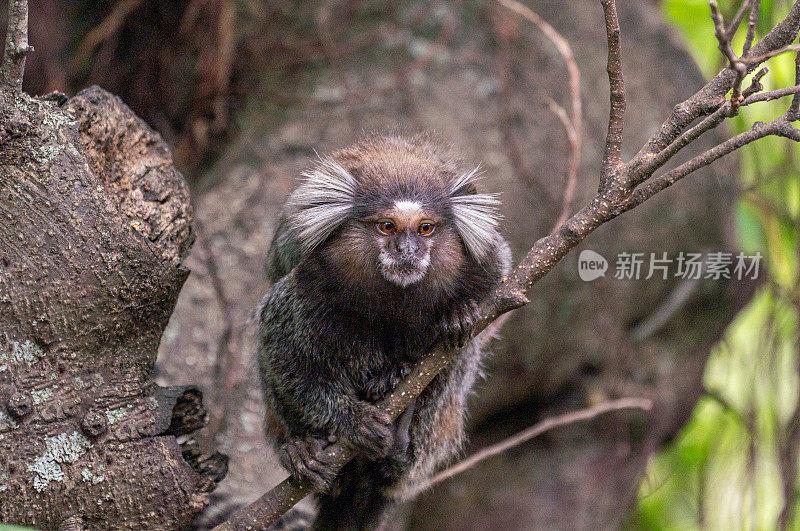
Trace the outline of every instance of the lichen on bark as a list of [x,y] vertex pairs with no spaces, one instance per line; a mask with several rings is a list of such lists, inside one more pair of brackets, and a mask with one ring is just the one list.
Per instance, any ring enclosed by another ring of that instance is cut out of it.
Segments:
[[152,379],[158,343],[188,272],[181,264],[193,241],[188,189],[162,139],[117,98],[95,86],[62,103],[28,96],[12,85],[0,87],[0,241],[0,364],[0,517],[0,521],[48,529],[60,528],[67,519],[91,527],[173,528],[186,526],[208,504],[208,495],[219,479],[189,466],[176,439],[174,410],[192,416],[186,425],[197,430],[204,413],[196,389],[160,389]]

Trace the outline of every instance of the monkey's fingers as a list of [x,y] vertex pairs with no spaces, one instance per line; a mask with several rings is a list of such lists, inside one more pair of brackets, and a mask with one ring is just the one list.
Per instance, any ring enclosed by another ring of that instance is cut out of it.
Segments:
[[348,438],[349,442],[362,454],[371,459],[383,458],[389,454],[394,441],[394,425],[390,416],[375,406],[361,401],[357,414],[357,423],[353,432]]
[[453,311],[440,325],[440,337],[445,349],[463,348],[471,341],[474,328],[479,316],[479,305],[474,301],[469,301],[467,304]]
[[308,442],[301,440],[297,440],[286,443],[282,446],[279,452],[282,463],[295,478],[302,479],[306,479],[311,482],[315,490],[324,492],[330,489],[332,482],[335,477],[335,473],[314,457],[311,453]]

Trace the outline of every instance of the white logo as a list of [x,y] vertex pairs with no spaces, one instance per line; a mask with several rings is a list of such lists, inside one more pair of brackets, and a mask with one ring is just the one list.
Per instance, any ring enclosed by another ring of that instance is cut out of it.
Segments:
[[579,254],[578,265],[578,270],[580,278],[584,281],[592,281],[604,275],[608,268],[608,261],[600,254],[591,250],[584,250]]

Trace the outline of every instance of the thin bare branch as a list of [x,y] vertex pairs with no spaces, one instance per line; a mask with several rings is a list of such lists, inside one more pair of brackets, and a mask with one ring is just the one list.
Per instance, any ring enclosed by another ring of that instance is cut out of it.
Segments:
[[211,246],[204,227],[197,219],[194,225],[198,236],[197,240],[205,256],[206,269],[221,312],[224,325],[218,341],[212,372],[214,391],[216,396],[208,424],[208,433],[212,438],[226,429],[228,420],[233,417],[235,402],[234,392],[241,379],[239,374],[240,362],[240,352],[234,307],[227,294],[220,275],[215,255]]
[[698,279],[688,278],[681,280],[678,284],[653,312],[640,322],[631,330],[630,335],[636,342],[642,342],[658,333],[671,319],[675,315],[679,313],[686,305],[702,282]]
[[550,108],[560,119],[566,131],[570,145],[570,152],[568,174],[567,182],[564,191],[561,212],[552,230],[557,228],[568,218],[573,206],[577,185],[581,146],[580,137],[573,124],[570,120],[565,109],[559,105],[552,99],[548,98],[548,104]]
[[9,0],[8,15],[8,27],[2,64],[0,68],[0,87],[18,91],[22,89],[26,55],[33,50],[28,41],[28,0]]
[[766,60],[788,52],[796,52],[800,51],[800,44],[794,44],[792,45],[788,45],[776,50],[772,50],[768,52],[757,56],[740,58],[740,61],[747,64],[759,64]]
[[[689,98],[675,106],[674,110],[634,158],[634,161],[654,155],[666,147],[676,138],[698,117],[709,114],[717,110],[725,95],[731,90],[736,75],[729,67],[724,69],[697,92]],[[791,44],[796,39],[800,22],[800,2],[795,2],[786,18],[778,24],[753,46],[747,56],[758,56]],[[748,63],[748,72],[753,70],[757,67],[758,63]]]
[[[627,211],[637,206],[657,193],[670,186],[687,175],[752,142],[769,135],[785,136],[789,138],[800,136],[790,131],[791,127],[783,116],[768,123],[758,122],[749,129],[693,158],[670,171],[648,182],[633,193],[623,204],[621,208],[622,212]],[[706,121],[714,116],[713,114]]]
[[72,70],[77,70],[87,63],[92,53],[96,47],[110,36],[115,34],[121,27],[130,14],[141,4],[142,0],[122,0],[114,4],[111,12],[96,26],[86,34],[77,47],[71,66]]
[[515,0],[497,0],[501,5],[518,14],[538,27],[555,46],[562,57],[568,72],[571,97],[571,119],[573,128],[579,135],[582,128],[582,105],[580,85],[580,73],[570,44],[560,33],[536,13],[526,6]]
[[568,118],[566,111],[552,99],[548,101],[551,110],[558,116],[565,128],[570,144],[570,151],[568,176],[565,188],[561,212],[553,228],[560,226],[569,216],[577,187],[577,180],[580,161],[582,120],[582,105],[580,83],[580,73],[570,44],[559,32],[532,10],[516,0],[497,0],[499,4],[524,18],[538,27],[554,45],[562,57],[568,73],[571,97],[571,116]]
[[[685,131],[662,151],[636,166],[630,165],[634,169],[632,177],[629,182],[632,186],[637,186],[649,178],[657,169],[661,167],[682,149],[708,131],[715,128],[727,118],[733,115],[730,101],[725,101],[711,114],[694,126]],[[767,92],[749,95],[740,103],[740,107],[760,102],[769,101],[792,95],[800,94],[800,85]],[[749,94],[750,88],[742,94]],[[758,79],[754,79],[754,83],[758,83]],[[757,89],[751,85],[752,91]]]
[[513,88],[510,34],[512,30],[509,26],[509,22],[500,10],[491,10],[490,15],[493,33],[496,43],[496,72],[499,82],[499,98],[500,114],[499,123],[503,136],[504,149],[511,165],[516,178],[537,195],[539,201],[547,205],[554,204],[557,199],[545,182],[537,176],[525,162],[520,144],[514,129],[514,119],[515,115],[512,99]]
[[718,41],[718,48],[729,61],[729,67],[735,74],[735,79],[732,88],[731,99],[731,112],[736,116],[740,104],[743,99],[741,92],[741,85],[743,80],[747,73],[747,66],[733,51],[731,42],[732,34],[737,29],[733,27],[731,33],[725,29],[723,18],[719,11],[716,0],[710,0],[711,17],[714,23],[715,31],[715,36]]
[[604,189],[616,169],[621,163],[621,149],[626,103],[626,98],[621,59],[620,30],[615,0],[602,0],[608,43],[608,55],[607,68],[610,90],[610,108],[608,129],[602,166],[600,189]]
[[582,421],[590,420],[607,413],[627,409],[639,409],[650,412],[654,406],[652,400],[643,398],[623,398],[621,399],[607,401],[588,408],[548,418],[498,443],[483,449],[464,460],[438,473],[429,480],[424,489],[429,488],[441,482],[465,471],[485,460],[517,446],[555,428]]
[[794,86],[756,94],[749,96],[742,102],[741,106],[745,106],[760,102],[770,101],[792,95],[797,96],[800,92],[800,85]]
[[728,41],[732,41],[743,19],[745,13],[748,9],[752,3],[752,0],[745,0],[742,4],[732,20],[725,36]]
[[761,0],[750,0],[751,7],[750,11],[747,31],[742,55],[746,55],[750,50],[754,41],[755,36],[756,24],[759,16]]
[[763,90],[763,86],[760,81],[768,72],[768,67],[762,67],[757,73],[753,75],[750,86],[742,92],[742,97],[746,100],[750,96]]
[[730,102],[725,102],[719,109],[704,119],[699,123],[685,131],[667,147],[649,160],[642,166],[640,170],[634,172],[634,176],[630,181],[631,186],[637,186],[652,176],[652,173],[661,167],[683,148],[698,138],[707,131],[716,127],[732,114],[731,106]]
[[[800,116],[800,93],[795,93],[794,97],[790,106],[789,112],[790,119],[797,120]],[[800,53],[795,55],[795,85],[800,85]]]

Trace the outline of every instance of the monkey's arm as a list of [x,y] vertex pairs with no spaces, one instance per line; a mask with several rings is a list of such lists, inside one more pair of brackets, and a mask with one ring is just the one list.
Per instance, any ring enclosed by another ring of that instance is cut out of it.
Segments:
[[512,260],[510,248],[505,240],[499,234],[495,234],[491,252],[481,261],[478,269],[481,273],[478,277],[466,278],[461,279],[463,295],[457,298],[460,302],[443,315],[436,324],[438,334],[437,339],[442,341],[442,345],[445,349],[460,348],[465,346],[469,341],[479,316],[479,309],[482,302],[490,295],[493,288],[510,272]]
[[318,367],[309,371],[285,371],[273,379],[277,381],[274,390],[279,414],[286,420],[291,436],[300,437],[310,436],[323,437],[332,434],[344,439],[367,457],[377,458],[387,455],[393,441],[392,422],[388,415],[372,404],[359,400],[334,377]]
[[325,346],[325,330],[319,330],[318,320],[308,314],[308,306],[298,299],[293,275],[287,275],[274,285],[266,297],[260,313],[259,361],[262,385],[273,396],[275,412],[289,429],[291,436],[324,435],[331,433],[346,440],[363,453],[369,455],[385,455],[392,441],[391,419],[374,405],[358,400],[350,382],[347,367],[343,366],[337,345]]
[[336,475],[334,470],[325,465],[321,455],[331,435],[339,436],[368,458],[381,458],[390,453],[394,439],[391,418],[375,406],[358,400],[334,377],[318,366],[309,365],[310,371],[303,370],[304,363],[293,363],[299,360],[290,353],[288,357],[272,357],[272,362],[262,367],[262,376],[273,397],[273,406],[278,417],[282,418],[288,431],[276,441],[278,457],[285,468],[295,477],[304,477],[313,483],[319,491],[328,491]]

